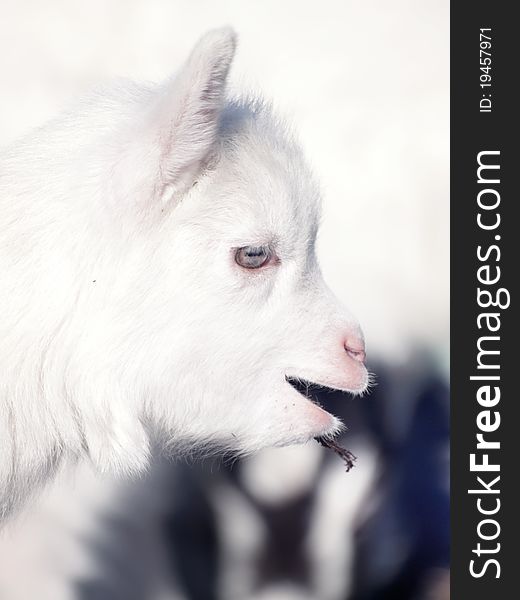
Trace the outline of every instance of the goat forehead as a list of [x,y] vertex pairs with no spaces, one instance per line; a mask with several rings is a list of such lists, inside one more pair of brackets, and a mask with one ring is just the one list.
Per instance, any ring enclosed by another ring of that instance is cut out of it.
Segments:
[[217,228],[221,228],[243,242],[277,241],[291,243],[312,241],[315,237],[319,221],[319,203],[312,191],[302,189],[286,178],[284,174],[258,165],[257,169],[250,172],[245,171],[238,177],[225,173],[216,186],[209,186],[208,195],[201,210],[211,216],[211,220]]
[[281,233],[285,230],[300,231],[306,235],[310,232],[315,233],[320,218],[320,198],[319,191],[307,167],[299,157],[287,153],[282,149],[274,150],[261,140],[249,140],[222,157],[214,180],[221,209],[230,215],[239,216],[246,222],[255,223],[259,226]]
[[247,196],[254,198],[255,194],[271,203],[273,198],[279,198],[277,209],[305,211],[319,216],[319,189],[299,144],[285,121],[276,115],[269,104],[261,100],[245,100],[239,105],[231,102],[226,109],[220,133],[221,137],[220,155],[224,160],[225,168],[231,181],[241,183],[248,191]]

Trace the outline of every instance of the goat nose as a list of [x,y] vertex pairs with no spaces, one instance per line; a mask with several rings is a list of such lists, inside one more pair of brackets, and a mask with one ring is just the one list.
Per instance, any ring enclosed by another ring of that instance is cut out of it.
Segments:
[[362,339],[359,338],[355,339],[349,339],[345,340],[344,345],[345,350],[348,356],[356,361],[361,363],[365,363],[366,359],[365,345]]

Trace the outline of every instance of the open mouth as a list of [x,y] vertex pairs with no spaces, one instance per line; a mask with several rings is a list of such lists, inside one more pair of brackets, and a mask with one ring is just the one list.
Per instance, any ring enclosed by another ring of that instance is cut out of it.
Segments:
[[[340,390],[299,378],[290,377],[286,377],[287,382],[298,392],[307,399],[321,407],[319,399],[324,393],[338,393]],[[353,467],[356,456],[350,451],[337,444],[331,437],[325,436],[319,436],[314,438],[320,444],[338,454],[345,464],[347,472]]]
[[298,392],[306,398],[321,407],[320,398],[323,394],[332,393],[344,393],[337,389],[303,379],[287,376],[286,381]]

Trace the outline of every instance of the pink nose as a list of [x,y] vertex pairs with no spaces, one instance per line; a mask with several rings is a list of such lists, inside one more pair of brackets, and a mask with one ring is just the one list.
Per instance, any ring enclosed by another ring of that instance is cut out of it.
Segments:
[[344,347],[347,355],[356,361],[361,363],[365,363],[366,357],[364,342],[360,339],[349,339],[344,341]]

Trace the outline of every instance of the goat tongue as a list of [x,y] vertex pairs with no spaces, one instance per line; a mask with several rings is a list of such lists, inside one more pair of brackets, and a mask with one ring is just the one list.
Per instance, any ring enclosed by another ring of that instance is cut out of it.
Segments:
[[325,447],[330,449],[340,456],[344,460],[347,473],[354,466],[354,462],[357,458],[353,453],[337,444],[337,443],[330,439],[322,437],[316,437],[315,440]]

